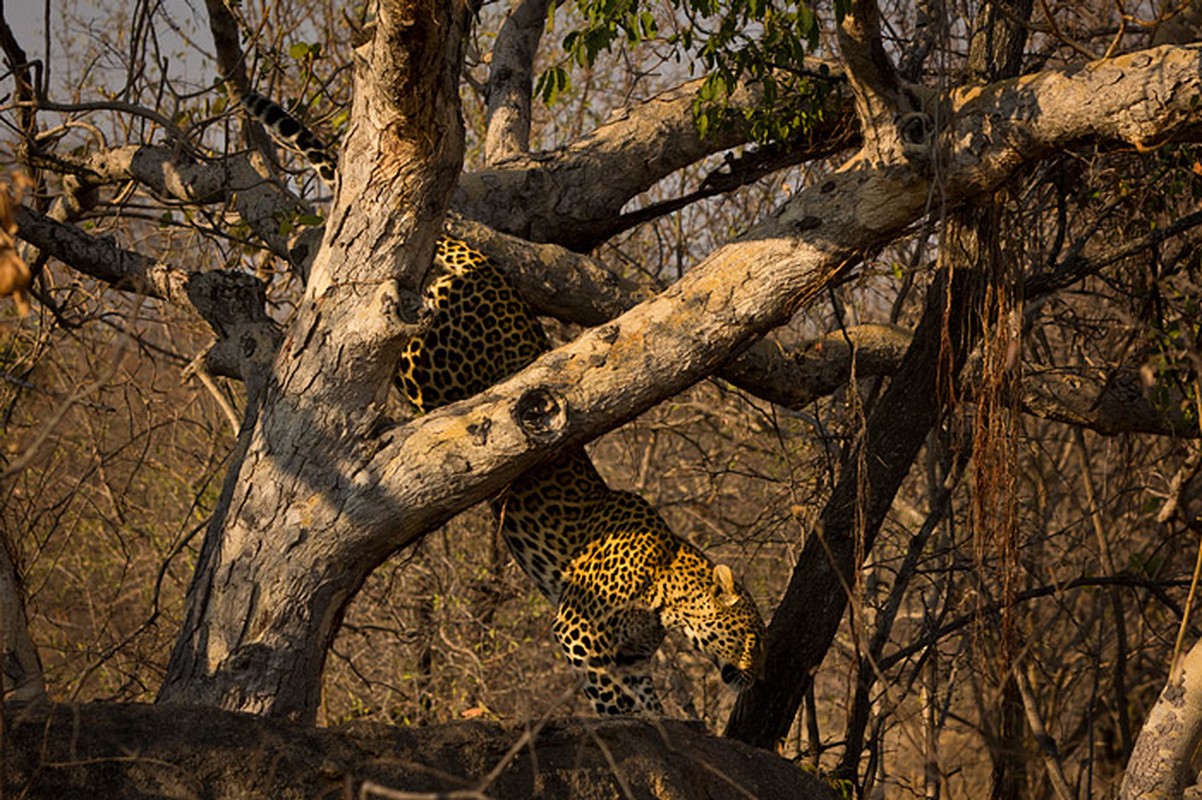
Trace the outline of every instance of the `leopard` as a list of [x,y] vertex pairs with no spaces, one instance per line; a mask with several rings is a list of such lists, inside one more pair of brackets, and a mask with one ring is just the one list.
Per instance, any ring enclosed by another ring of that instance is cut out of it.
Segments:
[[[765,629],[753,596],[735,579],[730,565],[715,563],[698,548],[674,533],[655,508],[639,494],[609,488],[583,447],[574,447],[523,473],[489,503],[513,559],[555,610],[552,633],[569,664],[581,678],[583,691],[600,716],[664,713],[652,679],[652,662],[668,631],[677,631],[717,664],[724,684],[742,692],[763,675]],[[551,348],[537,316],[506,275],[491,260],[465,242],[445,235],[437,240],[429,281],[423,293],[421,332],[404,342],[394,376],[395,387],[419,415],[478,394],[521,370]],[[282,144],[306,157],[324,180],[336,179],[336,157],[317,136],[271,99],[251,93],[242,98],[242,107]]]

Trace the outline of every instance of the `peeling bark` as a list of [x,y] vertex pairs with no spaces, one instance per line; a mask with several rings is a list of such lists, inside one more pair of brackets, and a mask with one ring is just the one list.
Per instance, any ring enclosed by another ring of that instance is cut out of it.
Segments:
[[1172,670],[1165,687],[1150,711],[1138,736],[1124,775],[1119,794],[1120,800],[1180,800],[1185,788],[1193,779],[1190,762],[1202,739],[1202,641],[1198,641]]

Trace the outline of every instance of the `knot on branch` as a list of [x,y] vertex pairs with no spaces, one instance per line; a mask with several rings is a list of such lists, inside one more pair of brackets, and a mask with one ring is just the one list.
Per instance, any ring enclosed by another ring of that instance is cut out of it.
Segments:
[[551,441],[565,428],[567,421],[567,403],[543,386],[528,390],[521,395],[514,407],[513,416],[519,427],[531,441],[539,443]]
[[236,326],[248,324],[257,325],[271,322],[266,312],[265,284],[256,277],[247,273],[224,270],[213,270],[189,274],[186,286],[187,296],[198,312],[219,336],[225,336]]
[[931,151],[935,134],[935,126],[934,121],[930,115],[924,112],[915,111],[903,114],[899,119],[897,126],[905,154],[908,158],[927,157]]
[[85,181],[77,175],[68,174],[63,176],[63,201],[66,213],[69,219],[74,219],[94,209],[99,201],[99,188],[97,184]]
[[401,321],[406,324],[416,324],[422,319],[423,303],[421,295],[409,289],[403,287],[398,289],[396,305],[395,310]]
[[402,286],[394,280],[386,280],[379,286],[373,299],[373,304],[384,324],[381,333],[400,342],[425,335],[433,323],[433,319],[429,313],[425,313],[421,296]]
[[272,361],[282,335],[277,324],[267,315],[265,285],[256,277],[247,273],[225,270],[190,273],[185,286],[188,298],[216,335],[217,339],[203,355],[203,366],[210,374],[238,378],[251,383],[254,374]]

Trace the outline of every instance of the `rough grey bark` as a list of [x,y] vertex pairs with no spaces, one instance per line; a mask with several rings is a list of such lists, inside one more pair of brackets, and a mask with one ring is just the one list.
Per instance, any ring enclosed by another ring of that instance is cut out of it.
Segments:
[[991,0],[982,4],[975,18],[969,44],[968,70],[973,82],[990,82],[1017,76],[1021,72],[1023,52],[1027,38],[1027,21],[1031,15],[1033,0]]
[[[368,435],[390,383],[391,369],[408,329],[399,318],[399,285],[418,286],[431,255],[438,224],[461,166],[463,139],[457,89],[470,10],[466,5],[425,2],[380,2],[374,37],[359,48],[355,118],[346,145],[341,187],[331,212],[326,241],[314,262],[302,302],[261,391],[251,396],[235,462],[230,470],[187,597],[186,616],[160,694],[160,700],[194,702],[310,721],[316,709],[325,654],[346,604],[366,575],[391,549],[381,524],[354,512],[352,486],[372,479],[361,470],[373,443]],[[355,532],[375,534],[375,547],[359,548]]]
[[280,233],[280,215],[290,215],[311,210],[267,177],[269,171],[260,155],[241,153],[214,163],[198,163],[189,159],[182,148],[153,145],[127,145],[77,156],[68,153],[59,156],[55,165],[89,188],[133,181],[160,197],[192,204],[213,204],[229,202],[264,245],[273,253],[299,267],[304,261],[305,250],[298,249],[299,237],[290,238]]

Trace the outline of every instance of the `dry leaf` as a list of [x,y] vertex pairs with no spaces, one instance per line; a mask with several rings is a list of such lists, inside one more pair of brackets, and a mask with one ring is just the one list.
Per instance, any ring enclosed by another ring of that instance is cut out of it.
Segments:
[[15,219],[15,210],[25,189],[32,188],[32,182],[25,174],[13,173],[11,184],[0,181],[0,297],[12,296],[19,314],[26,316],[30,310],[27,292],[32,282],[32,271],[18,254],[15,236],[18,229]]

